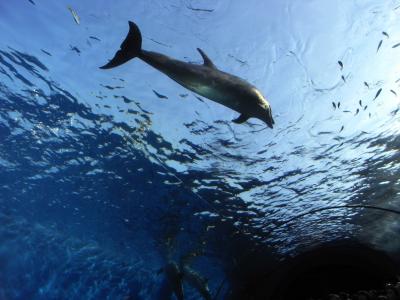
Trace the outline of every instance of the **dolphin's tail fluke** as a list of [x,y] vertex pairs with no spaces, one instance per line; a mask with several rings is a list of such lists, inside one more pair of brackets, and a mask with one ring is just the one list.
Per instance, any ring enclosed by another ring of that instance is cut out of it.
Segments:
[[108,69],[116,67],[123,64],[131,59],[136,57],[140,54],[141,50],[142,39],[140,31],[137,25],[129,20],[129,31],[127,36],[121,45],[119,50],[118,50],[113,58],[105,65],[99,68],[104,69]]

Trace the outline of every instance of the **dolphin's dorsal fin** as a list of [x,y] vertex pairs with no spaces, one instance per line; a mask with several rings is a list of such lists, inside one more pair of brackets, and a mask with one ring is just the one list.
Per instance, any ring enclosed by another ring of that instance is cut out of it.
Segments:
[[250,117],[244,114],[242,114],[237,118],[232,120],[234,123],[239,124],[246,122],[249,118]]
[[204,65],[210,67],[210,68],[214,68],[216,69],[215,65],[213,63],[210,59],[204,52],[204,51],[199,48],[197,48],[197,49],[202,57],[204,61]]

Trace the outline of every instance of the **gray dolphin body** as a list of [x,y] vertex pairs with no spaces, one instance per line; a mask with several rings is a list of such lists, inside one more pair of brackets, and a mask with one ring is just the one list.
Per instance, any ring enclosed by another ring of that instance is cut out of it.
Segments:
[[164,268],[165,273],[170,286],[170,287],[178,300],[184,300],[184,296],[182,283],[182,279],[183,275],[181,273],[177,264],[173,262],[169,262]]
[[262,120],[272,129],[274,122],[270,105],[257,88],[239,77],[226,73],[217,69],[213,63],[201,49],[197,49],[200,53],[204,61],[203,65],[188,63],[174,59],[159,53],[144,50],[141,48],[142,40],[140,31],[137,25],[133,22],[129,22],[129,33],[121,45],[120,50],[115,54],[114,58],[105,65],[99,68],[104,69],[112,68],[122,64],[133,58],[137,57],[158,70],[162,72],[175,81],[186,88],[198,94],[232,109],[240,113],[239,117],[232,121],[236,123],[243,123],[252,117]]
[[210,291],[208,285],[207,280],[204,278],[199,274],[187,266],[182,266],[181,271],[186,282],[192,286],[192,287],[198,291],[204,300],[212,300],[211,292]]
[[162,290],[165,294],[166,299],[170,299],[171,293],[173,293],[177,300],[184,300],[183,281],[185,281],[197,291],[201,295],[204,300],[212,300],[211,293],[208,286],[207,280],[198,273],[193,270],[189,267],[185,265],[181,264],[179,265],[173,261],[169,261],[166,266],[160,269],[158,273],[164,271],[168,284],[168,291]]

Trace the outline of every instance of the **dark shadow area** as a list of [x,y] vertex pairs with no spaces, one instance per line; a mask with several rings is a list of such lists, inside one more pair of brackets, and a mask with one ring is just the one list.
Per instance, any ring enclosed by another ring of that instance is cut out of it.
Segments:
[[[362,244],[355,242],[345,241],[316,246],[295,257],[286,259],[280,263],[276,264],[272,271],[260,271],[261,260],[255,273],[248,269],[243,271],[240,277],[245,278],[246,285],[240,290],[236,290],[232,299],[268,299],[279,300],[326,299],[327,294],[341,292],[354,293],[360,290],[383,289],[386,283],[396,281],[396,277],[399,273],[399,264],[385,253]],[[257,255],[252,258],[257,259]]]

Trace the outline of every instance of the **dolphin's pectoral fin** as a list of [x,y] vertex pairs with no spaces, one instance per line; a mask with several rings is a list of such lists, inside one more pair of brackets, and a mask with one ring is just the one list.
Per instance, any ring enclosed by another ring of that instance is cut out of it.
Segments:
[[202,57],[204,61],[204,65],[210,67],[210,68],[214,68],[217,69],[211,60],[204,52],[204,51],[199,48],[197,48],[197,49]]
[[245,122],[249,119],[249,116],[245,115],[246,114],[242,114],[237,118],[232,120],[233,122],[237,124],[241,124]]

